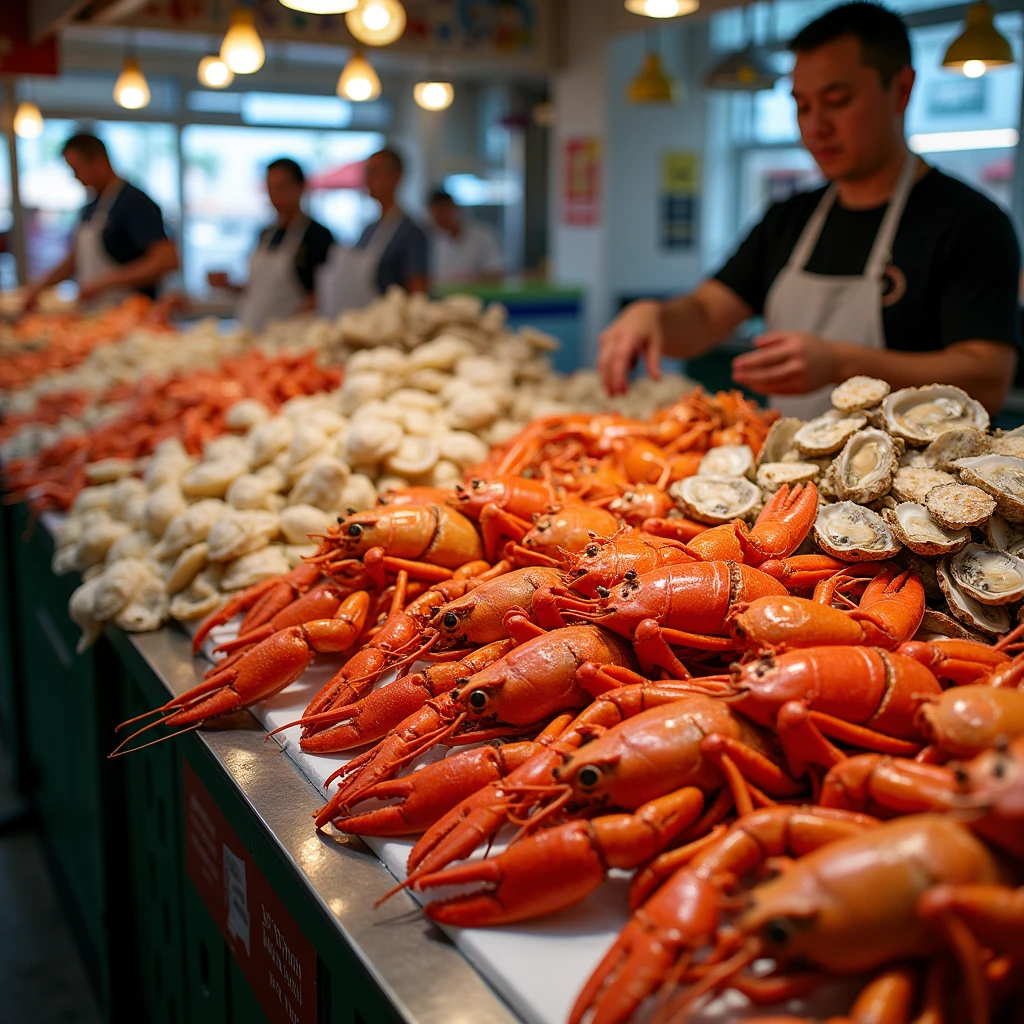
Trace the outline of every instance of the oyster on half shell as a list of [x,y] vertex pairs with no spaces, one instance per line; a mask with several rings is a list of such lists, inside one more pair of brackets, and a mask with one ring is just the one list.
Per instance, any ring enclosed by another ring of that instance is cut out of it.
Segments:
[[904,502],[897,505],[895,509],[884,509],[883,516],[898,540],[916,554],[932,557],[957,552],[971,541],[970,529],[949,530],[938,523],[922,503]]
[[850,562],[886,559],[897,553],[901,546],[890,527],[880,515],[850,500],[834,504],[822,506],[818,512],[813,530],[815,541],[821,549],[837,558]]
[[954,464],[965,482],[980,488],[995,499],[997,512],[1010,522],[1024,522],[1024,459],[1003,455],[984,455],[957,460]]
[[841,449],[850,437],[868,423],[865,415],[859,412],[846,415],[833,411],[808,421],[792,436],[792,443],[803,456],[818,456],[831,454]]
[[944,558],[937,565],[936,570],[938,583],[944,594],[951,613],[962,622],[974,629],[989,635],[999,635],[1007,633],[1011,627],[1011,616],[1007,605],[986,605],[972,597],[961,588],[951,573],[948,558]]
[[746,477],[754,467],[754,457],[752,449],[747,445],[721,445],[708,450],[702,457],[697,470],[697,476]]
[[899,459],[898,446],[886,432],[872,428],[859,431],[851,436],[836,460],[833,481],[837,496],[842,499],[867,504],[880,498],[889,491]]
[[680,504],[685,512],[697,521],[712,524],[728,523],[735,519],[749,519],[755,514],[761,504],[761,493],[756,484],[744,478],[712,476],[694,476],[675,482],[668,491]]
[[987,430],[990,422],[988,414],[982,405],[958,387],[934,384],[925,387],[901,389],[888,395],[882,403],[882,413],[886,429],[891,433],[902,438],[911,445],[928,445],[946,431],[956,427],[973,426],[983,431]]
[[1002,605],[1011,603],[1024,596],[1024,561],[1017,556],[978,544],[969,544],[948,560],[949,572],[960,588],[971,597],[985,605]]

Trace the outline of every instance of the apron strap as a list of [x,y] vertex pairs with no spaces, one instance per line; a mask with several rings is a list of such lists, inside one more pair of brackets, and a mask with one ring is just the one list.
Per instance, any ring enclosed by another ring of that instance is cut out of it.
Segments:
[[828,216],[834,204],[837,193],[837,186],[833,184],[828,187],[803,230],[787,262],[787,267],[796,270],[803,270],[813,254]]
[[865,268],[865,276],[877,281],[884,275],[892,260],[892,249],[904,209],[914,185],[914,179],[918,161],[914,154],[908,153],[888,205]]

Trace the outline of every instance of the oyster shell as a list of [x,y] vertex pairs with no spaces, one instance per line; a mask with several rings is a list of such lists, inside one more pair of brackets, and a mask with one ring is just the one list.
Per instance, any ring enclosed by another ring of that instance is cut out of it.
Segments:
[[985,536],[991,546],[997,549],[1018,555],[1024,548],[1024,526],[1016,524],[1010,524],[999,515],[994,515],[982,526]]
[[937,565],[936,570],[938,583],[946,598],[951,614],[969,627],[985,634],[998,636],[1009,631],[1011,627],[1011,617],[1007,606],[998,606],[986,605],[974,599],[963,591],[952,576],[948,564],[948,559],[944,558]]
[[868,420],[861,412],[846,416],[836,412],[829,412],[805,423],[792,437],[792,443],[803,456],[818,456],[831,454],[841,449],[851,435],[865,426]]
[[758,509],[761,501],[760,489],[752,482],[743,478],[708,476],[694,476],[675,482],[668,491],[680,504],[685,512],[697,521],[713,524],[727,523],[735,519],[750,519]]
[[766,462],[759,465],[756,474],[756,481],[758,486],[765,490],[773,492],[785,484],[792,486],[797,484],[816,480],[820,475],[821,471],[819,466],[813,462]]
[[844,561],[879,560],[890,557],[900,550],[900,545],[889,526],[880,515],[851,501],[822,506],[818,511],[813,530],[815,541],[822,550]]
[[1002,605],[1012,603],[1024,595],[1024,561],[1011,554],[977,544],[969,544],[948,560],[949,573],[964,593],[985,605]]
[[983,490],[993,497],[1000,515],[1010,522],[1024,522],[1024,459],[1003,455],[984,455],[978,457],[959,459],[955,464],[962,480]]
[[924,556],[937,556],[958,551],[970,542],[971,537],[970,530],[949,531],[934,520],[925,505],[911,502],[902,502],[893,510],[887,509],[883,511],[883,517],[890,526],[898,540],[916,554]]
[[889,491],[898,464],[899,452],[891,437],[883,431],[869,428],[857,432],[849,439],[836,460],[833,475],[834,488],[839,498],[865,504],[877,500]]
[[929,468],[901,466],[896,472],[892,484],[891,493],[898,501],[922,503],[929,491],[938,486],[956,483],[956,478],[949,474]]
[[987,642],[986,638],[945,613],[931,609],[926,609],[920,626],[913,639],[918,640],[929,640],[937,638],[956,638]]
[[929,491],[925,497],[924,503],[934,518],[942,525],[949,529],[956,530],[979,525],[987,520],[996,509],[996,501],[983,490],[970,485],[953,483],[938,486]]
[[985,432],[973,426],[955,427],[943,433],[925,449],[923,456],[937,469],[952,473],[955,469],[954,464],[958,459],[977,456],[987,453],[990,449],[990,440]]
[[1009,434],[998,437],[990,438],[989,450],[996,454],[1005,455],[1024,459],[1024,437],[1014,434]]
[[831,402],[836,409],[846,413],[869,409],[881,403],[890,392],[890,385],[883,380],[863,375],[858,375],[849,378],[831,392]]
[[701,459],[697,471],[697,476],[711,476],[739,478],[747,476],[754,467],[754,458],[752,449],[747,445],[722,445],[708,450]]
[[792,439],[795,434],[803,425],[800,419],[792,417],[783,417],[776,421],[771,427],[761,447],[756,463],[758,467],[766,463],[782,461],[784,456],[792,451]]
[[958,387],[934,384],[925,387],[901,389],[888,395],[881,405],[886,430],[911,444],[921,446],[932,442],[946,431],[955,427],[970,426],[986,431],[990,422],[988,414],[982,405]]

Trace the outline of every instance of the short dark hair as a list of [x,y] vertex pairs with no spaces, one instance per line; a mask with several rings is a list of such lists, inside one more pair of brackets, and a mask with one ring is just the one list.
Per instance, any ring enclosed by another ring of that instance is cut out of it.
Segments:
[[62,148],[62,155],[66,155],[70,151],[75,152],[89,160],[100,158],[109,159],[106,147],[101,139],[90,133],[78,133],[69,137],[65,142]]
[[905,24],[896,13],[876,3],[856,0],[833,8],[803,28],[792,40],[789,47],[795,53],[805,53],[845,36],[852,36],[860,42],[864,64],[878,71],[883,86],[887,87],[898,72],[912,63],[911,45]]
[[431,193],[428,200],[428,205],[432,205],[436,203],[443,204],[456,205],[453,197],[445,190],[441,188],[436,188]]
[[297,185],[304,186],[306,178],[302,168],[294,159],[283,157],[271,161],[267,166],[267,173],[273,170],[280,170],[288,174]]
[[393,170],[398,174],[402,174],[404,167],[404,162],[402,157],[398,151],[391,147],[385,147],[372,154],[370,158],[377,157],[383,157],[387,159],[391,162]]

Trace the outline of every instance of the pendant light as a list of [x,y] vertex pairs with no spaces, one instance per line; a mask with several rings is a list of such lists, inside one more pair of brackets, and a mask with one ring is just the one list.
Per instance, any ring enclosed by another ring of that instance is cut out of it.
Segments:
[[116,103],[126,109],[133,110],[142,109],[150,103],[150,89],[141,69],[139,62],[136,58],[130,57],[125,59],[119,76],[115,83],[113,91],[113,97]]
[[225,88],[231,84],[235,74],[217,54],[208,54],[200,60],[197,71],[197,77],[199,82],[208,88],[219,89]]
[[699,7],[699,0],[625,0],[625,9],[631,13],[652,18],[665,19],[679,17],[695,12]]
[[[704,82],[708,88],[725,91],[752,92],[771,90],[781,76],[772,65],[770,57],[765,48],[756,44],[756,26],[754,20],[755,13],[753,5],[748,5],[744,13],[747,42],[746,46],[740,50],[725,54],[710,70],[705,76]],[[769,28],[769,38],[774,37],[774,17],[775,9],[773,4],[771,10],[772,24]]]
[[264,63],[265,53],[262,41],[254,25],[254,17],[250,10],[237,8],[231,12],[230,26],[222,42],[220,50],[220,58],[234,74],[252,74],[259,70]]
[[336,91],[338,96],[354,102],[363,102],[375,99],[381,95],[381,83],[373,67],[365,58],[361,50],[357,49],[342,71],[338,81]]
[[280,0],[281,4],[288,8],[299,12],[320,15],[334,15],[346,13],[354,9],[358,5],[358,0]]
[[960,71],[969,78],[977,78],[984,74],[989,68],[1014,64],[1014,59],[1011,44],[998,30],[994,24],[994,10],[986,0],[978,0],[967,9],[965,30],[951,43],[943,59],[943,68]]
[[13,120],[13,130],[18,137],[26,139],[38,138],[41,134],[43,129],[43,118],[37,105],[30,101],[22,101],[17,107]]
[[452,84],[448,82],[432,81],[426,81],[415,84],[413,93],[415,102],[423,109],[431,111],[441,111],[450,106],[454,97],[454,90]]
[[356,40],[367,45],[376,46],[386,46],[400,38],[406,28],[406,12],[400,0],[359,0],[358,4],[345,15],[346,26]]
[[636,75],[628,84],[626,98],[629,103],[639,105],[672,103],[674,98],[673,82],[661,65],[660,55],[654,47],[657,41],[657,36],[651,33],[648,37],[648,48],[640,68]]

